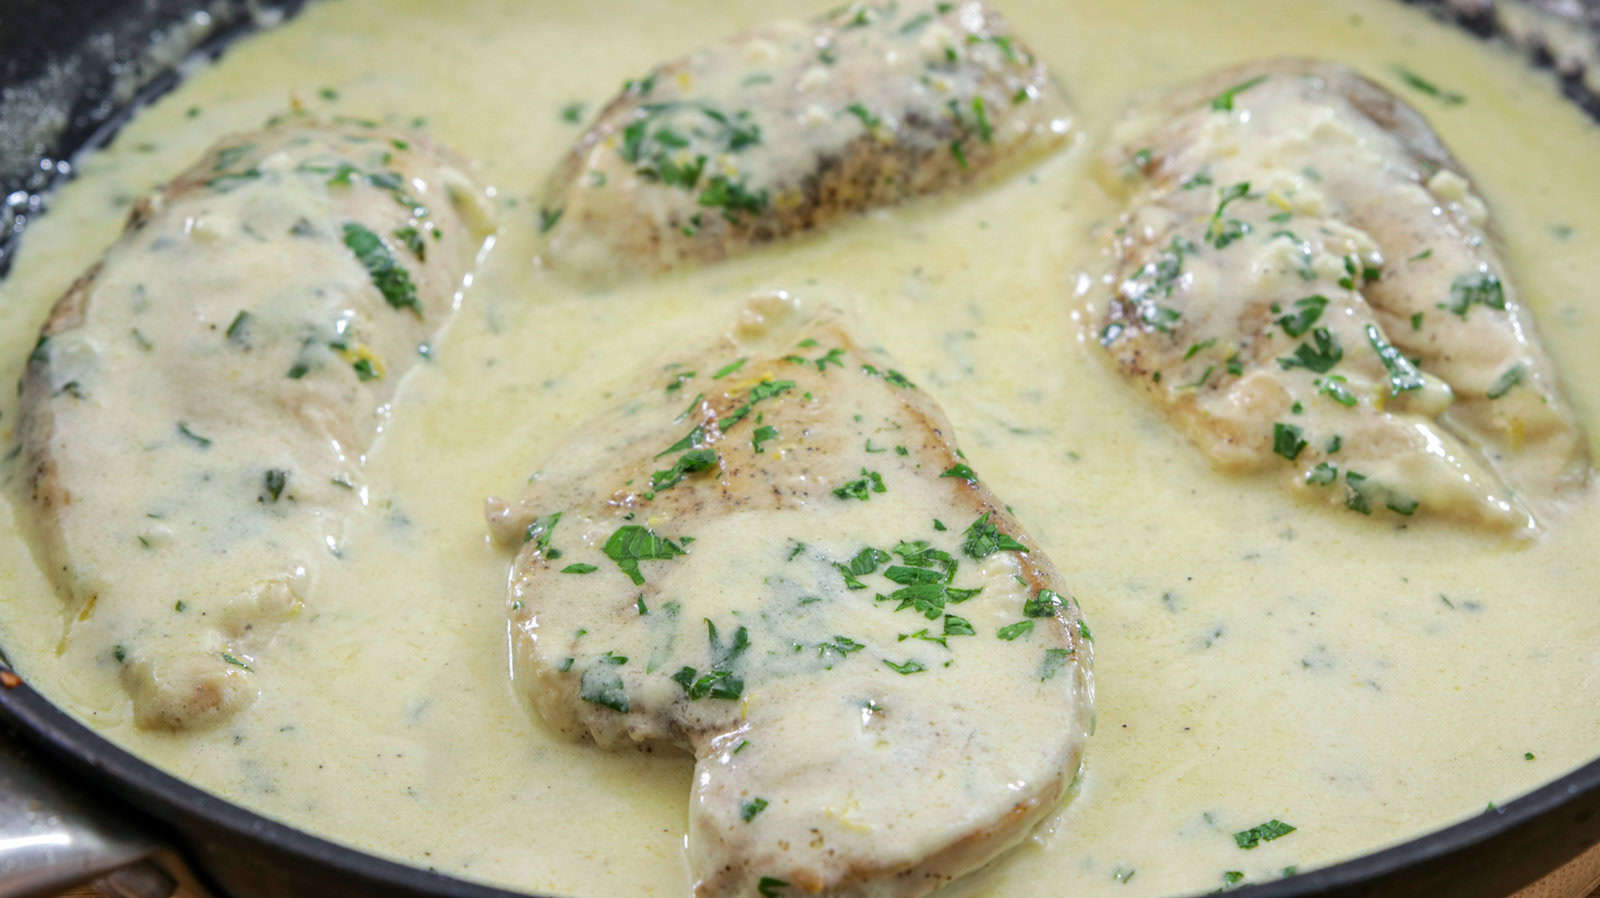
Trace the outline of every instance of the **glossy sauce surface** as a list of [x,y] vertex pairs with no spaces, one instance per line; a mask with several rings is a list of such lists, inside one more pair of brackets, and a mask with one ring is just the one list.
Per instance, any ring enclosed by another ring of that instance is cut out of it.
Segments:
[[[1299,52],[1352,63],[1415,102],[1477,180],[1506,237],[1507,255],[1585,426],[1596,429],[1600,385],[1600,213],[1585,199],[1600,191],[1600,134],[1515,58],[1387,2],[1307,3],[1005,2],[1000,10],[1066,87],[1082,129],[1069,150],[993,188],[868,216],[821,237],[690,273],[604,291],[579,289],[534,265],[538,189],[598,103],[655,63],[767,19],[816,11],[793,4],[471,3],[316,5],[285,27],[244,42],[131,123],[108,150],[92,155],[29,234],[0,296],[0,380],[18,376],[49,306],[118,234],[129,201],[186,168],[219,134],[256,127],[296,93],[314,108],[360,116],[424,116],[433,134],[482,166],[480,178],[499,187],[504,229],[434,359],[409,378],[367,469],[369,508],[348,528],[344,562],[328,569],[258,671],[263,697],[222,728],[178,735],[136,729],[113,659],[59,648],[64,615],[8,516],[0,558],[6,600],[0,639],[22,672],[64,706],[145,758],[250,807],[334,839],[475,879],[567,894],[682,895],[687,757],[606,752],[560,739],[518,702],[505,669],[505,560],[482,525],[481,497],[506,493],[665,344],[688,345],[729,319],[752,291],[780,289],[850,310],[948,412],[970,461],[1063,571],[1095,629],[1098,724],[1077,795],[1028,844],[960,886],[956,893],[1157,895],[1217,889],[1231,871],[1252,882],[1351,856],[1481,812],[1591,759],[1600,740],[1599,511],[1591,499],[1532,546],[1419,522],[1405,529],[1290,501],[1271,482],[1218,475],[1110,369],[1074,311],[1118,207],[1089,177],[1093,154],[1132,95],[1257,55]],[[1404,87],[1398,63],[1467,97],[1455,106]],[[1232,836],[1275,818],[1295,832],[1244,851]],[[7,394],[0,425],[14,439],[15,400]]]

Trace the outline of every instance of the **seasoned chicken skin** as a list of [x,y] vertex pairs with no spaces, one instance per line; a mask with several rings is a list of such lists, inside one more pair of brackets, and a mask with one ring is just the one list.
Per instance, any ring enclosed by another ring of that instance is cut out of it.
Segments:
[[663,271],[685,263],[716,261],[746,248],[824,226],[839,216],[964,184],[1002,165],[1059,144],[1068,131],[1066,103],[1046,71],[997,13],[976,0],[951,3],[846,5],[811,22],[781,21],[762,26],[659,67],[627,85],[602,111],[553,177],[541,216],[550,235],[545,260],[554,267],[602,278]]
[[1216,466],[1232,471],[1282,471],[1288,484],[1366,515],[1435,515],[1493,529],[1530,533],[1588,480],[1588,446],[1495,243],[1486,208],[1464,172],[1417,113],[1379,86],[1338,64],[1284,58],[1224,70],[1133,110],[1118,129],[1113,163],[1132,200],[1114,241],[1115,275],[1097,335],[1125,375],[1140,385]]
[[683,746],[696,757],[688,845],[696,895],[921,895],[989,861],[1012,845],[1060,802],[1075,775],[1092,720],[1089,629],[1056,569],[960,457],[939,408],[880,354],[861,349],[833,315],[790,320],[791,307],[776,296],[749,311],[738,335],[651,373],[638,395],[579,429],[555,454],[516,506],[490,500],[490,520],[503,539],[521,543],[509,582],[515,679],[547,723],[566,734],[609,746]]
[[37,553],[72,608],[64,640],[89,642],[106,662],[118,665],[141,726],[183,728],[217,723],[256,698],[253,670],[277,626],[297,614],[320,566],[337,562],[343,523],[366,502],[361,469],[404,374],[419,362],[419,349],[452,317],[456,294],[486,234],[483,197],[455,161],[420,137],[356,125],[321,126],[292,114],[261,131],[225,138],[160,193],[138,202],[123,237],[54,306],[22,379],[20,442]]

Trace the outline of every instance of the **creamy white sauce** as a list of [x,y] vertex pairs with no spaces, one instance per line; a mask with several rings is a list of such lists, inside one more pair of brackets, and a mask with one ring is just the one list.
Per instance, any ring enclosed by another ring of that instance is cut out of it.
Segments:
[[[331,567],[258,671],[261,700],[220,729],[179,735],[136,729],[111,659],[59,647],[63,610],[8,520],[0,550],[6,608],[0,640],[25,676],[97,729],[165,768],[260,811],[340,841],[476,879],[568,894],[682,895],[688,882],[681,853],[690,765],[686,758],[600,751],[550,733],[514,697],[505,671],[505,559],[484,533],[480,500],[517,482],[664,344],[692,341],[761,288],[850,308],[948,412],[969,458],[1061,569],[1095,627],[1098,724],[1079,793],[1033,840],[957,889],[958,893],[1156,895],[1221,887],[1225,870],[1259,880],[1363,853],[1483,811],[1591,759],[1600,740],[1599,508],[1590,500],[1531,547],[1427,525],[1404,530],[1291,502],[1272,483],[1219,476],[1112,372],[1072,315],[1080,274],[1101,264],[1091,231],[1117,213],[1087,175],[1093,149],[1135,89],[1172,84],[1219,65],[1268,53],[1312,53],[1355,64],[1415,101],[1476,178],[1506,237],[1508,259],[1589,431],[1599,423],[1600,212],[1592,207],[1600,135],[1520,61],[1389,2],[1190,4],[1112,0],[1005,2],[1000,9],[1058,76],[1076,105],[1083,132],[1071,150],[992,190],[872,215],[823,237],[701,271],[606,292],[582,292],[532,266],[537,216],[532,196],[580,128],[559,115],[569,101],[600,102],[649,66],[764,19],[813,11],[795,4],[518,3],[465,0],[446,14],[416,3],[316,5],[284,28],[245,42],[131,123],[36,222],[0,295],[0,381],[16,378],[48,307],[118,234],[127,201],[187,167],[219,133],[256,127],[295,90],[312,105],[357,115],[423,115],[440,139],[479,161],[506,201],[505,228],[432,365],[411,378],[367,470],[373,511],[349,527],[345,564]],[[1406,90],[1393,69],[1398,62],[1468,97],[1457,107]],[[1299,830],[1248,852],[1232,834],[1276,817]],[[11,439],[16,403],[7,390],[0,425]]]

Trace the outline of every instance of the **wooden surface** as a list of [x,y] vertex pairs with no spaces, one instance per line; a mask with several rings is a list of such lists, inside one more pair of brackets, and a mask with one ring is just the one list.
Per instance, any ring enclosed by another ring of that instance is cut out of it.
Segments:
[[[1600,898],[1600,844],[1545,879],[1508,898]],[[100,892],[91,887],[83,887],[63,894],[58,898],[105,898]],[[194,893],[180,892],[176,898],[195,898]]]

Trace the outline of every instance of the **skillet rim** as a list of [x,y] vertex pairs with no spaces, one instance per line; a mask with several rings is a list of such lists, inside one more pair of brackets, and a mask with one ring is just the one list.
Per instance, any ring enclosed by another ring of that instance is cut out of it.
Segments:
[[[357,876],[402,894],[433,895],[449,898],[551,898],[545,893],[513,892],[398,862],[323,838],[249,810],[166,773],[126,751],[57,707],[24,679],[18,686],[0,689],[0,719],[58,763],[97,780],[97,784],[139,808],[153,808],[157,818],[181,832],[180,841],[191,841],[183,818],[201,819],[240,839],[264,843],[273,848]],[[1229,891],[1245,898],[1306,898],[1363,893],[1363,889],[1427,864],[1463,857],[1494,839],[1541,822],[1559,825],[1563,811],[1576,810],[1579,826],[1587,822],[1592,838],[1600,840],[1600,762],[1598,758],[1503,805],[1395,845],[1276,881],[1245,886]],[[1523,886],[1556,868],[1530,873]],[[1562,863],[1582,852],[1581,838]],[[13,671],[0,648],[0,670]]]

